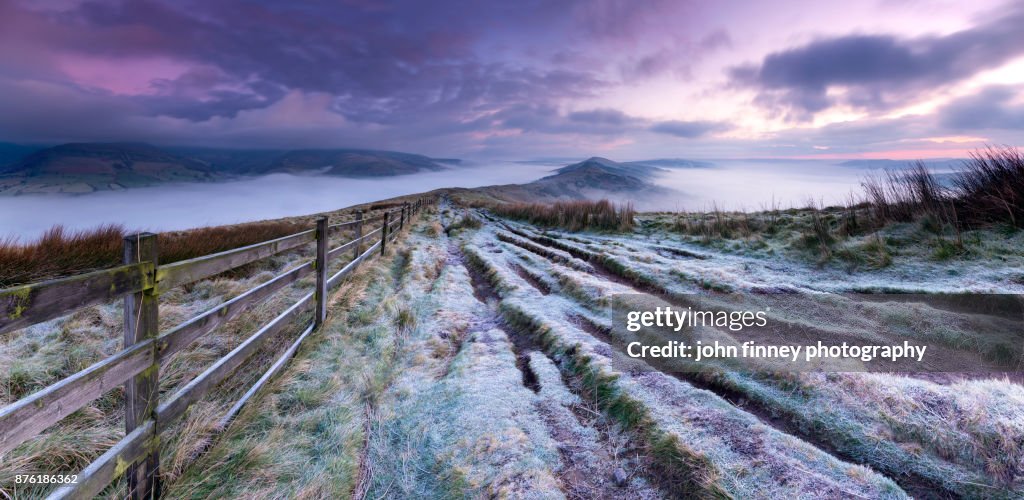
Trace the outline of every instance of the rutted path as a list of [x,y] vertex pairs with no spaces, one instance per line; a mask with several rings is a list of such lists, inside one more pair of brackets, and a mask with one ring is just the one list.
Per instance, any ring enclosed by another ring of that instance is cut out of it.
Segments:
[[[811,442],[823,450],[848,460],[854,457],[844,456],[830,445],[814,436],[802,431],[796,423],[787,421],[775,415],[768,409],[758,405],[756,401],[749,400],[741,393],[716,384],[713,377],[708,378],[697,372],[681,370],[676,366],[659,358],[652,358],[644,362],[654,369],[702,389],[712,391],[738,408],[751,413],[765,423],[785,432],[796,435]],[[615,349],[618,353],[617,360],[629,360],[625,343],[612,335],[610,326],[588,315],[576,313],[569,313],[566,318],[572,323]],[[612,282],[623,288],[618,293],[629,293],[655,296],[678,305],[669,294],[650,286],[639,285],[611,272],[600,263],[593,263],[596,271],[591,277]],[[620,369],[636,369],[636,361],[627,366],[617,364]],[[558,262],[552,261],[552,267],[557,266]]]
[[[715,372],[698,372],[682,370],[671,362],[658,358],[652,358],[641,364],[627,356],[625,342],[616,338],[611,334],[609,325],[604,324],[588,315],[580,314],[568,314],[568,320],[616,350],[614,359],[619,360],[618,367],[636,371],[638,364],[647,365],[652,369],[704,390],[711,391],[741,411],[747,412],[766,424],[782,432],[796,436],[814,445],[824,452],[848,461],[859,462],[859,458],[844,452],[819,435],[812,433],[795,421],[784,418],[755,399],[723,382],[722,378]],[[655,296],[675,305],[682,303],[659,286],[638,279],[630,280],[611,271],[601,262],[592,258],[592,254],[572,250],[566,245],[554,245],[555,241],[545,236],[540,236],[500,223],[504,228],[532,243],[557,251],[565,252],[590,264],[595,269],[589,276],[615,284],[619,293],[629,293]],[[945,498],[940,492],[941,485],[905,471],[906,476],[897,476],[902,487],[919,498]],[[564,260],[552,259],[543,252],[531,251],[536,255],[546,258],[553,269],[565,264]],[[516,241],[505,240],[509,244],[532,250]],[[626,360],[627,365],[622,365],[622,360]]]
[[476,299],[488,306],[489,315],[473,328],[498,328],[511,340],[516,359],[516,365],[522,373],[523,385],[537,394],[534,405],[547,427],[549,435],[556,441],[560,457],[560,468],[556,473],[564,493],[570,498],[584,499],[605,498],[644,499],[666,496],[650,485],[646,463],[631,443],[628,435],[609,423],[601,414],[570,389],[571,381],[566,380],[552,360],[546,356],[532,335],[507,324],[496,309],[500,296],[481,274],[471,266],[467,266],[464,258],[454,242],[449,242],[449,255],[457,254],[448,261],[463,266],[469,274]]
[[[563,371],[572,370],[586,378],[590,394],[604,411],[645,435],[644,453],[655,458],[658,475],[672,484],[671,491],[681,496],[753,495],[759,488],[762,495],[806,495],[813,491],[825,494],[901,497],[902,493],[893,483],[870,472],[840,461],[806,444],[757,422],[756,418],[739,410],[711,393],[692,387],[633,360],[634,367],[620,366],[626,370],[607,370],[615,366],[616,351],[567,319],[566,312],[585,310],[568,298],[549,299],[501,262],[517,258],[511,249],[498,255],[476,250],[476,257],[493,283],[501,283],[503,314],[527,325],[533,334],[544,336],[545,351],[549,353],[566,352],[568,357],[562,360]],[[842,466],[856,471],[856,475],[835,474]],[[488,240],[487,230],[482,230],[474,241],[480,243]]]
[[449,265],[458,265],[464,268],[470,277],[475,299],[488,308],[487,316],[479,317],[471,323],[470,332],[476,332],[497,329],[502,331],[511,342],[516,359],[516,366],[522,373],[523,385],[536,393],[540,392],[540,387],[537,376],[530,366],[530,355],[538,350],[534,342],[527,336],[520,335],[509,328],[500,318],[494,308],[494,302],[500,299],[495,292],[478,273],[466,266],[464,256],[455,241],[449,241]]
[[[850,398],[843,384],[870,382],[887,391],[886,383],[899,388],[899,380],[851,374],[824,385],[822,393],[805,398],[784,388],[786,380],[762,380],[730,372],[696,373],[682,371],[668,363],[655,362],[649,369],[666,374],[699,388],[711,391],[735,407],[784,433],[801,437],[831,455],[856,463],[869,464],[884,471],[915,496],[925,498],[944,498],[1002,491],[997,496],[1006,494],[1008,486],[992,488],[983,473],[967,468],[957,459],[948,460],[940,449],[932,458],[924,459],[898,442],[900,438],[879,441],[871,435],[879,425],[892,426],[892,432],[905,433],[900,423],[871,412],[878,412],[855,398],[836,408],[830,398]],[[622,351],[626,341],[612,336],[603,320],[594,319],[594,314],[603,311],[611,293],[631,293],[650,294],[677,305],[676,292],[667,292],[664,285],[645,272],[637,272],[650,257],[647,253],[629,257],[622,247],[609,254],[605,247],[595,248],[584,238],[569,236],[554,239],[523,224],[494,219],[495,227],[490,229],[509,251],[519,256],[523,266],[534,280],[547,278],[561,282],[560,293],[583,308],[580,313],[568,313],[565,319],[613,350],[613,354],[605,353],[621,370],[623,358],[633,366],[624,368],[634,373],[643,372]],[[928,425],[935,429],[918,428],[913,432],[942,432],[946,420],[940,419],[916,425]],[[714,297],[717,285],[693,287]],[[928,447],[930,442],[924,433],[910,439]],[[715,268],[706,262],[714,257],[699,258],[685,255],[686,259],[704,261],[704,265]],[[514,271],[519,262],[506,264]],[[501,228],[510,233],[503,237]]]
[[[724,371],[705,376],[685,372],[670,364],[630,358],[623,352],[630,335],[610,329],[606,313],[612,294],[641,293],[672,301],[686,289],[720,300],[719,283],[649,273],[664,260],[702,263],[713,271],[720,257],[645,239],[634,250],[606,235],[568,234],[555,238],[537,229],[452,204],[444,197],[405,230],[411,233],[372,266],[373,274],[342,294],[348,302],[307,352],[300,352],[276,388],[241,419],[231,447],[211,455],[209,466],[227,477],[271,496],[386,498],[812,498],[881,498],[981,496],[1012,498],[1014,489],[992,487],[958,456],[926,463],[923,457],[936,454],[922,436],[965,407],[928,405],[930,422],[897,422],[904,427],[884,427],[889,416],[866,418],[861,411],[881,408],[854,405],[864,394],[883,393],[893,412],[915,410],[898,404],[950,404],[954,388],[847,375],[774,379]],[[951,426],[952,432],[937,434],[935,440],[961,447],[965,433]],[[222,486],[202,478],[195,491],[218,491]],[[301,463],[318,463],[317,474],[295,474]],[[999,402],[1023,396],[1010,391]]]

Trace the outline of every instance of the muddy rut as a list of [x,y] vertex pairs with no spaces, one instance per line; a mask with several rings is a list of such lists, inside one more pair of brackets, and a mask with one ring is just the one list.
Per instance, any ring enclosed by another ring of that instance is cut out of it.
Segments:
[[[548,433],[557,443],[561,468],[554,472],[566,497],[575,499],[614,498],[641,499],[669,497],[653,486],[646,462],[629,438],[610,425],[596,408],[588,406],[570,380],[566,380],[532,335],[506,323],[497,309],[500,297],[494,288],[479,271],[467,263],[462,251],[454,241],[449,241],[447,265],[462,266],[470,277],[474,297],[485,306],[485,314],[476,318],[470,326],[470,331],[502,330],[511,343],[517,366],[521,373],[523,385],[538,395],[533,406],[547,427]],[[574,401],[568,404],[548,394],[564,394],[574,397]],[[530,281],[542,293],[549,293],[545,286],[537,281]],[[535,367],[545,368],[542,376]]]
[[[728,386],[716,383],[717,379],[694,372],[683,372],[656,358],[640,361],[627,357],[624,343],[611,335],[609,327],[598,320],[575,313],[570,313],[565,317],[568,322],[614,349],[613,364],[619,369],[635,373],[646,369],[638,366],[657,371],[698,388],[711,391],[734,406],[754,416],[764,424],[808,442],[822,451],[847,462],[864,463],[858,458],[838,449],[821,436],[807,431],[804,427]],[[531,255],[544,260],[553,266],[565,266],[565,262],[533,247],[538,245],[544,248],[567,253],[588,263],[593,267],[593,271],[588,273],[591,277],[618,285],[634,293],[651,295],[676,305],[680,303],[678,298],[658,287],[626,278],[612,271],[586,253],[569,249],[544,236],[535,235],[500,221],[497,225],[533,245],[518,245],[512,239],[503,239],[502,243],[527,251]],[[900,475],[889,476],[915,498],[954,498],[939,485],[904,470]],[[534,283],[540,282],[534,273],[528,280],[524,275],[527,271],[517,264],[509,264],[510,269],[539,291],[546,294],[551,290],[543,290]]]

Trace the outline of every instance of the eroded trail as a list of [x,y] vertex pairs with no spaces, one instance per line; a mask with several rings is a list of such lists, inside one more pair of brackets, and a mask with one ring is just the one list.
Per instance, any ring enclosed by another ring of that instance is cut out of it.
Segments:
[[[542,340],[547,354],[565,353],[559,367],[573,381],[579,376],[587,388],[583,395],[606,415],[611,415],[639,437],[638,449],[652,460],[652,466],[671,494],[680,496],[727,495],[746,496],[768,486],[779,495],[830,492],[840,495],[900,496],[899,488],[885,479],[866,471],[855,477],[835,473],[843,467],[836,458],[767,425],[711,393],[694,387],[637,360],[624,357],[604,333],[592,317],[599,298],[585,305],[588,288],[601,283],[571,283],[564,274],[552,273],[546,278],[537,274],[548,270],[536,257],[544,256],[549,264],[563,266],[562,271],[588,269],[586,263],[574,262],[562,256],[535,252],[526,256],[514,242],[504,241],[500,252],[481,250],[490,237],[485,228],[474,237],[473,264],[488,275],[490,282],[502,290],[502,314]],[[528,269],[537,281],[558,281],[564,294],[547,294],[516,272],[514,263]],[[587,273],[594,281],[605,282],[593,273]]]
[[[579,396],[571,380],[565,378],[553,361],[545,353],[533,335],[509,324],[502,318],[496,307],[501,298],[495,289],[477,269],[467,265],[463,253],[454,242],[449,242],[449,263],[462,266],[470,276],[475,298],[486,306],[488,313],[475,328],[496,328],[504,332],[511,343],[516,359],[516,365],[522,374],[522,384],[538,395],[534,399],[534,407],[545,423],[548,433],[556,442],[561,464],[555,474],[566,497],[579,499],[606,498],[647,499],[667,496],[651,485],[647,461],[643,458],[628,434],[609,422],[597,409]],[[542,293],[545,288],[535,284]]]
[[[927,436],[948,436],[972,447],[986,431],[956,417],[989,398],[964,387],[970,380],[939,386],[926,377],[910,378],[881,374],[800,375],[787,378],[713,370],[705,373],[682,369],[672,360],[657,359],[640,362],[625,355],[624,346],[634,338],[621,338],[612,333],[605,315],[611,294],[648,294],[675,305],[689,305],[682,294],[693,293],[713,296],[736,285],[706,280],[716,267],[716,257],[648,242],[638,243],[639,250],[582,235],[548,234],[525,224],[495,219],[480,241],[498,240],[506,257],[489,259],[497,267],[506,269],[509,280],[520,278],[524,290],[562,296],[567,304],[548,315],[552,322],[573,327],[593,341],[593,350],[604,356],[616,371],[633,375],[641,386],[658,387],[652,375],[667,376],[694,388],[709,391],[738,411],[786,436],[793,436],[817,448],[817,453],[839,460],[866,465],[884,473],[917,498],[943,498],[1003,495],[1014,489],[1013,481],[999,481],[977,466],[979,457],[949,455],[947,444],[939,444]],[[741,455],[757,456],[761,446],[697,416],[693,422],[702,422]],[[668,259],[700,265],[708,270],[701,279],[677,273],[672,266],[656,267]],[[948,402],[942,413],[919,415],[915,409],[938,399]],[[871,390],[884,394],[899,390],[907,400],[873,400]],[[842,332],[818,331],[801,324],[808,338],[831,338]],[[1018,399],[1021,388],[1011,384],[992,387],[997,392],[1008,390]],[[748,292],[763,293],[777,289],[756,284],[748,287]],[[878,439],[879,428],[895,437]],[[1008,406],[1008,415],[1020,414],[1020,409]],[[536,284],[557,284],[544,290]],[[981,460],[1005,461],[995,456]],[[924,455],[907,445],[924,449]],[[644,245],[652,247],[652,252],[643,251]]]
[[[724,380],[718,372],[697,372],[683,369],[671,360],[660,358],[650,358],[641,363],[629,357],[626,351],[627,340],[614,337],[606,320],[597,319],[593,314],[569,312],[566,316],[568,321],[614,349],[614,354],[608,353],[613,365],[619,369],[639,373],[657,371],[698,388],[712,392],[741,411],[748,413],[767,425],[787,434],[799,437],[826,453],[843,460],[860,462],[860,456],[838,447],[799,421],[785,417],[761,401]],[[677,306],[685,307],[689,305],[653,282],[637,277],[629,277],[613,271],[591,251],[558,244],[556,240],[501,222],[502,227],[525,239],[551,250],[565,252],[590,264],[594,270],[585,273],[587,278],[598,282],[599,290],[590,290],[596,295],[606,297],[614,293],[624,293],[650,295]],[[902,475],[894,476],[901,486],[918,498],[945,498],[949,496],[941,493],[941,484],[907,471]],[[570,278],[573,270],[565,268],[565,259],[554,259],[545,252],[539,252],[517,241],[505,240],[506,245],[514,245],[548,261],[544,271],[558,275],[563,285],[572,280],[578,289],[580,277]],[[658,252],[676,258],[699,258],[686,251],[671,251],[660,247]],[[581,295],[570,293],[571,298],[579,300]],[[512,262],[512,268],[522,267]],[[525,269],[516,274],[527,273]],[[595,307],[585,307],[591,311]]]
[[[443,199],[405,229],[411,233],[340,298],[347,302],[309,352],[301,353],[277,387],[241,421],[256,430],[236,433],[233,445],[211,455],[210,467],[267,496],[402,498],[832,498],[973,497],[1013,497],[1013,482],[996,483],[982,471],[991,457],[967,454],[992,430],[1019,421],[1010,404],[1024,398],[1024,392],[1001,385],[944,386],[916,380],[861,374],[794,374],[778,377],[721,371],[700,375],[664,361],[634,359],[625,353],[629,335],[609,328],[608,305],[613,294],[649,294],[671,302],[685,290],[716,298],[723,283],[648,272],[667,261],[704,264],[712,275],[719,257],[651,240],[639,251],[590,234],[556,234],[461,207]],[[317,475],[295,475],[296,463],[317,463]],[[179,495],[221,490],[199,479],[193,489]],[[923,406],[929,409],[919,421],[905,418]],[[980,398],[994,395],[999,404],[979,405]],[[984,406],[991,416],[969,411]]]
[[[614,366],[620,369],[638,371],[653,369],[700,388],[713,392],[735,406],[756,416],[763,422],[784,432],[799,436],[831,454],[849,460],[856,458],[845,455],[830,444],[803,430],[797,423],[781,418],[754,400],[750,400],[740,392],[718,383],[714,374],[683,370],[671,361],[661,358],[650,358],[641,363],[629,358],[626,349],[626,341],[613,336],[610,325],[590,314],[569,312],[565,315],[568,321],[616,350],[616,355],[612,356]],[[657,287],[630,280],[612,272],[603,263],[590,261],[595,270],[589,277],[604,282],[605,289],[595,292],[606,296],[612,292],[637,294],[654,296],[673,304],[687,306],[669,294]],[[546,271],[558,274],[564,284],[572,278],[557,269],[561,264],[549,260],[550,266]],[[520,276],[528,272],[520,264],[510,263]],[[517,229],[516,234],[525,237],[534,236]],[[584,254],[576,253],[575,257],[588,257]],[[538,240],[543,244],[545,237]],[[610,283],[617,286],[609,288]],[[537,281],[535,277],[530,282]]]

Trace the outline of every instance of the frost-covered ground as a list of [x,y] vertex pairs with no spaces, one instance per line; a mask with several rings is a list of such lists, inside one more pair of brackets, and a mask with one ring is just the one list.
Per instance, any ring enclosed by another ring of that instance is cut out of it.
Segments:
[[[648,274],[670,273],[678,279],[670,285],[681,292],[712,288],[740,291],[755,291],[761,289],[790,289],[808,291],[843,292],[870,291],[939,293],[964,292],[987,293],[1024,293],[1024,235],[1020,231],[1011,237],[995,233],[980,235],[978,245],[989,255],[939,260],[930,258],[915,248],[907,248],[903,257],[897,253],[892,264],[879,269],[852,269],[843,262],[823,263],[804,258],[796,258],[770,240],[746,240],[741,238],[708,242],[667,228],[667,216],[643,215],[639,218],[640,226],[634,233],[623,235],[564,235],[557,231],[544,231],[556,236],[562,236],[585,249],[627,259],[638,271]],[[513,228],[522,228],[523,224],[507,221]],[[909,240],[914,235],[902,235]]]
[[[1020,291],[1020,263],[913,261],[905,253],[885,268],[857,271],[805,261],[782,252],[750,251],[703,244],[646,223],[633,234],[561,233],[499,218],[443,200],[423,213],[387,257],[360,271],[336,296],[327,327],[304,347],[282,377],[241,416],[222,442],[169,488],[171,496],[435,498],[439,497],[604,498],[730,497],[743,498],[876,498],[933,497],[1017,498],[1024,485],[1024,387],[1010,380],[975,377],[936,380],[926,377],[863,373],[748,374],[716,369],[695,373],[666,362],[647,362],[625,356],[623,347],[635,338],[610,328],[607,308],[614,293],[646,294],[671,302],[688,293],[714,299],[726,291],[803,290],[823,294],[875,287],[938,291]],[[1004,339],[977,339],[970,321],[949,331],[950,342],[969,343],[979,358]],[[851,307],[870,312],[873,306],[837,298],[833,310]],[[884,318],[864,313],[858,323],[865,332]],[[949,275],[955,270],[973,275],[971,281]]]
[[[83,308],[69,315],[0,336],[0,406],[6,405],[67,377],[121,350],[123,301]],[[76,474],[123,437],[123,389],[118,386],[37,436],[0,458],[0,498],[44,498],[53,485],[15,486],[15,476],[25,474]],[[165,481],[174,482],[217,434],[218,421],[261,375],[281,352],[303,330],[298,320],[275,339],[257,351],[245,366],[203,399],[192,406],[186,417],[168,426],[161,454],[161,471]],[[175,354],[160,366],[162,397],[168,397],[314,288],[315,278],[310,275],[257,304]],[[316,248],[305,246],[160,294],[160,328],[163,333],[200,313],[215,308],[279,274],[313,258]],[[340,232],[330,240],[333,247],[351,239],[350,232]],[[341,256],[327,271],[334,273],[348,262],[350,255]],[[332,213],[336,220],[352,218],[352,209]],[[117,484],[107,491],[120,491],[124,484]],[[308,322],[308,313],[300,319]],[[368,218],[380,212],[369,212]]]
[[[1024,483],[1024,387],[1007,379],[967,380],[974,377],[954,377],[943,384],[932,383],[933,377],[854,373],[793,373],[783,376],[748,374],[719,370],[694,374],[668,362],[652,368],[689,385],[705,388],[771,426],[808,441],[832,456],[870,467],[886,475],[917,496],[933,492],[970,497],[1014,497]],[[496,239],[503,256],[489,256],[490,265],[497,269],[522,269],[515,273],[505,271],[506,280],[519,283],[518,289],[544,294],[556,292],[589,310],[592,335],[583,337],[599,356],[622,360],[622,347],[635,338],[609,328],[606,305],[612,293],[651,293],[670,301],[695,293],[745,292],[789,290],[839,292],[879,287],[890,290],[1018,292],[1019,262],[897,262],[885,269],[852,273],[780,255],[751,255],[740,252],[724,252],[648,228],[631,235],[570,234],[537,229],[526,224],[490,218],[492,222],[476,233],[474,244],[486,249]],[[952,343],[971,346],[956,353],[982,357],[994,339],[978,337],[974,328],[938,309],[927,317],[953,325]],[[549,297],[526,308],[567,329],[572,321],[558,321],[558,303]],[[837,298],[836,315],[845,308],[870,309],[874,306]],[[1019,357],[1022,346],[1019,333],[1000,340]],[[886,317],[859,317],[869,329],[881,326]],[[953,270],[977,277],[972,280],[951,277]],[[638,368],[624,364],[618,369],[628,373]],[[742,486],[732,485],[726,491],[742,491]],[[639,383],[631,392],[642,395]],[[548,283],[544,292],[537,285]],[[658,389],[661,398],[668,389]]]

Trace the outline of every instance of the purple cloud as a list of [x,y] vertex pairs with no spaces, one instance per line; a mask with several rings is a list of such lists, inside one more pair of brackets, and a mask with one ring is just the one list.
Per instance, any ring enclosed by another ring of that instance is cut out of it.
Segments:
[[[758,64],[733,67],[729,73],[732,83],[757,89],[759,93],[754,103],[775,110],[794,120],[807,120],[820,111],[842,104],[864,109],[879,110],[905,103],[917,94],[971,77],[981,71],[998,67],[1024,53],[1024,35],[1020,28],[1024,23],[1024,9],[1018,8],[1005,15],[974,27],[944,36],[928,36],[908,39],[890,35],[853,35],[820,39],[799,47],[769,54]],[[831,88],[843,88],[847,91],[841,96],[828,95]]]
[[618,110],[606,108],[583,111],[569,113],[567,117],[570,121],[588,124],[602,124],[616,126],[625,126],[635,121],[635,119]]
[[728,130],[733,127],[725,123],[712,121],[664,121],[655,124],[649,128],[652,132],[690,139],[705,136],[712,133]]
[[1014,104],[1014,99],[1024,93],[1024,86],[1010,86],[1000,85],[986,87],[977,94],[956,99],[942,108],[938,113],[940,122],[943,126],[955,131],[961,132],[975,130],[1001,129],[1012,130],[1024,130],[1024,104]]
[[[756,128],[770,111],[801,120],[839,104],[879,111],[1024,55],[1020,31],[1023,10],[1008,11],[961,32],[942,36],[834,35],[785,50],[750,45],[783,28],[766,19],[753,25],[719,6],[694,2],[609,0],[525,1],[311,0],[284,2],[265,0],[86,0],[60,1],[0,0],[0,142],[132,141],[172,144],[296,147],[345,146],[427,151],[441,155],[484,152],[507,154],[588,154],[620,148],[658,148],[673,153],[683,137],[688,147],[738,139],[717,137],[732,125],[693,114],[684,122],[662,114],[685,108],[685,99],[708,99],[706,104],[723,106],[713,116],[735,117]],[[1013,101],[994,91],[972,101],[963,99],[942,110],[943,129],[1014,126],[1018,115]],[[755,90],[758,111],[736,105],[736,87]],[[825,9],[813,10],[824,27],[837,18]],[[715,80],[728,68],[729,86]],[[734,67],[749,56],[760,63]]]

